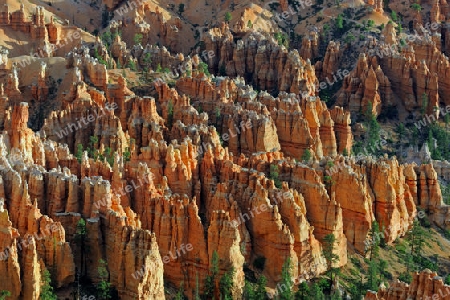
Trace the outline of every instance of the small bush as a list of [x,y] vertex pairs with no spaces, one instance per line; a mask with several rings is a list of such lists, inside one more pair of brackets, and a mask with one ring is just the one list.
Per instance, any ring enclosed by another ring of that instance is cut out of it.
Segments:
[[398,276],[398,278],[399,280],[406,283],[410,284],[412,281],[412,275],[410,273],[406,272],[402,273]]
[[450,285],[450,274],[448,275],[447,275],[445,279],[445,283],[446,285]]

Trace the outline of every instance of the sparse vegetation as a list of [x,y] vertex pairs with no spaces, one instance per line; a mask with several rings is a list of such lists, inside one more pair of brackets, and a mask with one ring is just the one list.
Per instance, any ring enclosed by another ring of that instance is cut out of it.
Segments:
[[411,8],[417,12],[420,12],[422,9],[421,5],[417,3],[413,3],[411,6]]
[[86,254],[86,235],[87,237],[86,223],[85,221],[82,217],[78,222],[76,227],[76,231],[74,236],[74,240],[76,244],[80,247],[80,258],[81,274],[83,275],[85,274],[86,266],[86,258],[85,260]]
[[335,253],[336,239],[334,235],[335,234],[327,234],[324,239],[323,254],[326,260],[327,264],[327,273],[330,279],[330,284],[329,288],[331,291],[332,284],[335,276],[339,274],[339,268],[335,267],[339,262],[339,256]]
[[137,44],[141,44],[143,39],[143,35],[140,33],[136,33],[133,38],[134,44],[139,45]]
[[231,21],[232,17],[231,13],[230,12],[226,12],[225,15],[225,22],[229,23]]
[[209,273],[206,277],[204,287],[204,296],[208,298],[214,298],[216,286],[216,280],[218,275],[219,269],[219,258],[217,252],[218,251],[214,251],[212,256],[211,267]]
[[450,205],[450,184],[442,184],[441,182],[440,186],[443,199],[444,203],[448,205]]
[[102,259],[99,260],[99,265],[97,270],[100,281],[97,285],[97,295],[98,299],[111,299],[111,285],[108,281],[109,275],[109,273],[107,269],[107,262]]
[[274,32],[274,37],[278,44],[278,45],[283,46],[285,46],[287,48],[289,47],[289,43],[288,36],[286,34],[278,32],[276,32],[275,34]]
[[267,281],[267,279],[262,275],[261,275],[258,280],[256,284],[252,284],[248,281],[246,280],[244,288],[243,297],[244,300],[263,300],[268,299],[266,290],[265,289]]
[[380,128],[381,130],[379,123],[377,122],[376,115],[373,113],[372,108],[372,103],[369,103],[365,114],[365,125],[367,129],[366,137],[367,141],[366,147],[367,146],[369,152],[373,154],[378,154],[380,148],[376,145],[378,145],[381,139],[380,134]]
[[44,269],[41,280],[42,284],[40,296],[40,300],[57,300],[57,296],[55,294],[51,285],[51,276],[50,272],[46,269]]
[[428,104],[428,96],[425,92],[424,94],[423,92],[422,97],[421,114],[424,116],[427,110]]
[[200,62],[198,66],[198,68],[199,72],[203,73],[207,76],[210,76],[211,75],[208,69],[208,65],[206,63],[202,62]]
[[167,106],[167,112],[168,116],[167,119],[169,129],[171,129],[173,124],[173,119],[174,109],[173,104],[171,99],[169,99]]
[[277,188],[281,188],[282,185],[280,180],[279,177],[279,170],[277,165],[270,165],[270,169],[269,178],[273,180],[275,185]]
[[305,150],[302,155],[301,160],[301,161],[305,162],[309,162],[311,159],[312,155],[310,150],[309,149],[305,149]]
[[[39,300],[53,300],[73,287],[75,300],[94,293],[96,299],[117,299],[112,284],[130,280],[130,274],[119,274],[111,259],[107,224],[117,223],[116,232],[134,230],[137,235],[144,230],[153,230],[161,253],[173,252],[173,243],[162,237],[158,216],[169,223],[177,219],[165,218],[179,209],[196,227],[176,231],[178,241],[191,239],[185,233],[194,230],[207,251],[195,248],[190,264],[182,264],[181,273],[185,278],[175,283],[170,276],[163,282],[167,299],[240,299],[233,280],[245,281],[242,298],[246,300],[267,300],[266,285],[276,287],[275,299],[304,300],[362,299],[370,291],[397,279],[410,283],[416,272],[428,268],[442,276],[450,270],[449,250],[450,230],[445,227],[445,207],[440,204],[439,185],[444,203],[450,205],[450,183],[445,161],[450,160],[450,115],[435,111],[439,106],[448,106],[449,98],[446,92],[447,35],[443,19],[435,35],[418,31],[436,18],[430,3],[420,0],[393,4],[383,0],[385,12],[383,16],[374,11],[374,4],[319,0],[303,10],[293,0],[281,4],[261,0],[257,5],[244,7],[240,2],[164,3],[159,15],[153,11],[142,14],[142,8],[132,8],[133,3],[108,3],[109,8],[90,0],[100,18],[86,15],[76,21],[87,22],[81,26],[98,36],[97,41],[74,25],[54,19],[58,26],[68,29],[55,36],[46,16],[47,31],[51,46],[65,46],[52,52],[53,57],[38,58],[48,64],[44,72],[36,73],[39,61],[29,67],[14,69],[22,53],[42,50],[34,37],[36,33],[20,35],[17,46],[8,38],[8,49],[13,49],[3,79],[8,98],[0,125],[5,131],[0,142],[1,155],[8,155],[12,175],[20,177],[20,190],[6,176],[3,211],[7,210],[13,224],[17,223],[10,194],[36,201],[41,214],[54,214],[65,228],[66,239],[72,249],[76,281],[55,290],[60,285],[61,261],[55,258],[63,241],[54,238],[45,245],[53,256],[39,261],[40,272],[42,272]],[[105,116],[80,130],[60,137],[60,145],[51,141],[55,124],[69,124],[111,102],[120,104],[113,116]],[[92,198],[88,179],[100,176],[110,182],[116,214],[104,216],[104,205]],[[29,103],[29,126],[32,139],[15,138],[16,105],[21,100]],[[65,179],[55,198],[62,198],[62,206],[53,204],[46,173],[54,172],[77,177],[78,186],[67,185]],[[116,197],[145,168],[156,175],[150,187]],[[99,249],[90,249],[89,231],[100,204]],[[255,187],[264,189],[268,210],[257,213]],[[34,173],[42,173],[44,193],[36,192],[29,180]],[[132,265],[148,264],[148,244]],[[71,32],[81,33],[79,41],[64,45],[63,40]],[[112,22],[115,12],[127,5],[130,10],[136,9]],[[81,206],[70,212],[67,197],[76,196]],[[28,13],[36,7],[25,4],[26,17],[36,23],[37,16]],[[0,292],[0,300],[17,295],[17,289]],[[232,237],[233,246],[226,241],[214,246],[217,237]],[[130,245],[121,243],[122,250],[138,246],[128,235]],[[278,252],[268,253],[264,247],[273,243]],[[54,15],[61,6],[56,1],[51,4]],[[292,277],[307,273],[305,282]],[[18,74],[20,94],[16,89],[14,76]],[[74,0],[84,13],[84,1]],[[123,80],[129,84],[123,90],[117,80]],[[123,33],[123,42],[120,45],[114,42]],[[44,240],[37,243],[40,257]],[[176,168],[169,161],[173,150]],[[24,252],[19,252],[20,264],[23,265]],[[246,131],[247,123],[258,128]],[[19,164],[11,157],[19,153]],[[1,157],[2,168],[10,168]],[[341,258],[349,263],[338,267]],[[75,11],[66,17],[74,21]],[[66,158],[65,148],[74,154]],[[419,48],[414,39],[423,39]],[[85,206],[94,200],[91,211]],[[209,210],[212,196],[214,212]],[[220,232],[210,232],[219,225]],[[236,229],[233,220],[240,220]],[[212,144],[212,158],[208,148]]]
[[282,267],[281,281],[280,286],[284,287],[286,288],[280,288],[279,295],[279,299],[282,300],[291,300],[293,297],[292,285],[292,281],[291,270],[293,266],[292,265],[290,257],[288,256],[284,263]]
[[1,292],[0,290],[0,300],[6,300],[6,297],[10,297],[11,295],[11,293],[10,292],[6,290],[2,290]]

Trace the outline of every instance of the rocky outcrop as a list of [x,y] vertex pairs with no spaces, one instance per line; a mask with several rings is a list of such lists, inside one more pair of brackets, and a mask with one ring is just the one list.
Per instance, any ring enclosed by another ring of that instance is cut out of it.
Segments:
[[[105,224],[107,228],[104,237],[104,242],[106,245],[106,256],[110,277],[110,281],[118,290],[120,299],[165,299],[164,292],[163,269],[163,260],[159,253],[159,249],[155,235],[146,230],[131,227],[131,222],[125,222],[123,217],[119,216],[110,210],[105,217]],[[130,212],[125,219],[129,219],[133,220],[137,217]],[[93,223],[90,228],[100,230],[97,218],[97,224]],[[91,241],[92,243],[96,242],[96,246],[101,247],[102,240]]]
[[[249,153],[256,151],[267,151],[279,149],[290,156],[300,159],[306,149],[319,158],[323,156],[335,156],[338,151],[342,154],[345,148],[348,154],[352,144],[352,138],[349,115],[343,111],[339,112],[339,107],[334,108],[335,113],[329,111],[324,103],[320,101],[315,97],[304,95],[300,97],[282,92],[275,98],[265,92],[257,94],[243,82],[242,77],[234,80],[218,78],[216,89],[213,82],[203,80],[202,75],[195,77],[184,77],[177,81],[177,90],[190,96],[194,100],[198,100],[200,108],[209,114],[210,123],[214,124],[223,138],[229,140],[227,144],[231,152],[236,153],[240,152]],[[181,98],[174,92],[169,92],[168,88],[161,85],[160,99],[176,99]],[[261,132],[261,121],[253,122],[254,117],[267,119],[264,132]],[[231,102],[234,97],[243,109],[226,105]],[[254,136],[264,136],[260,145],[253,143]],[[183,99],[182,104],[186,106],[190,103]],[[270,127],[272,122],[276,126],[276,131]],[[173,114],[177,114],[177,105],[175,105]],[[218,101],[222,102],[220,106],[216,105]],[[279,137],[277,144],[275,133]],[[175,100],[177,104],[182,100]],[[337,125],[332,118],[336,119]]]
[[318,61],[315,66],[316,73],[323,82],[327,77],[330,83],[333,79],[333,76],[337,70],[340,63],[341,58],[342,54],[342,50],[340,48],[340,43],[332,41],[328,44],[324,59],[323,61]]
[[75,52],[70,52],[67,56],[67,68],[75,68],[75,75],[78,80],[80,79],[80,76],[76,70],[78,69],[82,71],[85,76],[93,83],[93,85],[103,91],[106,91],[106,87],[108,82],[108,74],[106,70],[106,65],[99,63],[98,59],[92,57],[88,55],[80,55]]
[[[306,60],[309,59],[309,60],[313,60],[318,56],[319,52],[319,36],[317,32],[312,31],[306,36],[302,39],[302,44],[301,48],[300,53],[299,53],[302,58]],[[287,9],[283,9],[283,11],[287,11]]]
[[[10,291],[12,299],[18,299],[22,291],[20,271],[21,270],[19,262],[17,243],[17,239],[20,235],[16,229],[12,227],[12,224],[8,216],[8,212],[4,207],[4,199],[0,198],[0,224],[2,227],[2,231],[0,231],[1,250],[0,254],[1,258],[0,263],[0,267],[4,274],[8,274],[9,280],[2,280],[0,283],[0,289]],[[0,190],[4,195],[3,180],[0,180],[1,186]],[[35,286],[37,290],[39,290],[39,286]]]
[[7,82],[4,88],[4,92],[9,99],[12,105],[13,104],[17,104],[22,101],[23,97],[21,92],[19,89],[19,82],[18,71],[16,67],[14,66],[11,70],[7,77]]
[[398,281],[398,280],[391,283],[389,287],[381,286],[378,292],[368,291],[364,299],[367,300],[397,300],[413,297],[420,299],[432,299],[433,297],[436,299],[450,299],[450,286],[444,284],[443,279],[437,275],[438,274],[427,269],[419,273],[417,272],[413,274],[412,284],[408,284]]
[[401,44],[395,30],[394,25],[388,23],[383,30],[384,39],[380,41],[372,39],[367,43],[367,53],[361,55],[355,68],[349,76],[345,78],[343,86],[338,96],[337,104],[348,108],[352,112],[365,111],[368,103],[372,103],[373,113],[379,114],[383,106],[390,109],[395,106],[404,106],[407,112],[416,114],[423,107],[426,113],[437,119],[439,113],[436,109],[441,101],[447,106],[450,102],[448,95],[449,85],[445,79],[449,68],[448,61],[440,50],[441,38],[437,33],[432,32],[430,28],[426,29],[421,26],[415,32],[414,38],[408,39],[408,45]]
[[[122,32],[122,39],[129,45],[134,45],[133,37],[137,34],[143,35],[142,45],[160,43],[176,52],[186,52],[187,46],[192,47],[195,43],[195,39],[184,40],[188,38],[187,35],[192,35],[193,26],[175,14],[171,18],[167,18],[167,14],[172,14],[171,10],[162,12],[163,8],[157,5],[141,0],[137,0],[132,2],[122,2],[122,7],[119,8],[120,13],[118,17],[109,24],[109,28],[112,33]],[[116,0],[109,1],[112,9],[117,5]]]
[[4,49],[3,47],[0,47],[0,70],[6,70],[8,67],[8,56],[9,52],[8,49]]
[[[335,107],[329,108],[318,96],[316,72],[309,59],[317,56],[315,40],[305,42],[300,54],[278,45],[270,36],[248,30],[247,35],[236,41],[227,24],[207,31],[205,41],[206,51],[215,51],[215,56],[171,54],[165,47],[136,45],[130,49],[126,48],[131,33],[141,32],[147,41],[154,34],[145,23],[146,19],[155,20],[167,39],[178,37],[185,28],[180,18],[172,20],[170,30],[161,12],[151,10],[148,3],[136,9],[134,17],[113,22],[112,29],[127,28],[123,38],[116,37],[110,50],[98,39],[89,50],[85,44],[69,53],[66,59],[67,74],[62,80],[63,89],[55,94],[58,107],[47,116],[38,134],[28,127],[28,91],[19,90],[20,73],[14,66],[7,77],[8,85],[0,94],[4,130],[0,135],[0,198],[5,199],[4,208],[0,207],[0,223],[4,228],[0,251],[8,247],[8,260],[0,264],[10,280],[0,283],[0,288],[11,290],[14,296],[35,299],[39,296],[38,282],[44,269],[48,269],[58,288],[74,282],[75,268],[95,283],[99,282],[98,269],[101,259],[106,260],[109,279],[122,299],[164,299],[164,284],[179,287],[182,282],[188,296],[192,298],[197,282],[202,291],[216,251],[219,257],[218,279],[233,268],[233,299],[240,299],[244,282],[244,266],[268,278],[268,286],[273,288],[280,282],[283,265],[288,258],[292,263],[292,278],[317,276],[327,269],[322,247],[326,236],[332,233],[336,239],[335,252],[341,267],[347,263],[347,247],[363,253],[374,220],[380,223],[387,244],[405,235],[420,207],[429,211],[431,220],[443,228],[449,216],[438,185],[437,175],[447,176],[445,164],[402,165],[394,158],[349,157],[353,141],[350,110],[359,113],[372,105],[372,114],[398,102],[393,90],[404,84],[404,92],[426,93],[435,105],[439,95],[440,84],[435,67],[425,62],[438,56],[428,46],[418,47],[415,55],[423,62],[410,64],[415,84],[408,86],[409,73],[393,84],[380,61],[364,54],[359,58],[356,69],[346,78]],[[162,77],[151,86],[128,88],[127,80],[92,57],[94,51],[106,61],[113,58],[121,65],[136,62],[137,68],[176,68],[176,72],[148,73],[146,78]],[[324,63],[316,65],[322,76],[334,76],[342,52],[337,42],[329,46]],[[41,103],[46,97],[46,68],[43,64],[31,95]],[[86,222],[86,246],[90,252],[86,256],[74,235],[81,218]],[[207,61],[210,72],[226,74],[232,77],[208,75],[201,61]],[[56,40],[58,33],[55,26],[50,40]],[[235,26],[241,30],[246,16]],[[257,92],[247,82],[265,91]],[[43,25],[39,12],[36,23]]]
[[207,61],[210,68],[216,71],[221,70],[225,70],[225,74],[232,77],[239,76],[244,77],[248,82],[262,90],[266,90],[271,93],[275,91],[285,91],[291,93],[311,92],[315,91],[315,85],[318,81],[314,73],[314,69],[309,59],[306,60],[302,59],[297,51],[289,51],[274,42],[272,37],[266,37],[263,33],[252,32],[243,39],[239,40],[235,43],[227,25],[223,24],[222,26],[209,31],[204,37],[206,51],[211,51],[217,54]]
[[361,54],[358,60],[356,68],[346,77],[344,79],[343,85],[341,90],[337,97],[337,105],[339,105],[349,109],[351,113],[366,112],[371,105],[372,109],[371,113],[377,115],[380,113],[383,105],[381,99],[385,99],[387,105],[391,100],[389,98],[385,97],[391,94],[389,79],[384,74],[380,67],[374,68],[369,59],[365,54]]
[[9,12],[9,7],[5,3],[1,9],[0,16],[0,25],[4,25],[9,26],[14,30],[29,34],[31,39],[36,40],[42,45],[49,40],[49,34],[45,22],[44,8],[40,6],[36,6],[34,14],[32,16],[32,21],[28,21],[28,17],[26,15],[25,9],[23,4],[21,4],[20,9],[13,12]]
[[41,67],[38,76],[38,81],[37,83],[33,83],[31,92],[34,100],[38,101],[42,101],[46,100],[49,94],[49,88],[46,82],[46,77],[47,79],[46,72],[46,64],[43,62],[41,62]]
[[368,0],[367,3],[368,5],[372,6],[373,10],[378,13],[382,14],[384,12],[383,5],[383,1],[381,0]]
[[418,206],[430,212],[430,219],[443,228],[449,228],[450,224],[448,220],[450,215],[450,206],[445,204],[444,204],[438,179],[436,172],[431,164],[427,164],[425,165],[421,165],[417,173],[417,178]]

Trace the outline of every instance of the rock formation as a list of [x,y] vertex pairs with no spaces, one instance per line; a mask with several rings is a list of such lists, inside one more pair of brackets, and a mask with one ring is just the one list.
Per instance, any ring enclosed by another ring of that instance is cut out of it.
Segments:
[[[386,243],[391,244],[408,232],[419,209],[429,211],[429,219],[445,230],[449,228],[450,206],[444,204],[438,180],[450,178],[448,162],[431,160],[427,145],[412,162],[402,163],[395,157],[350,156],[355,137],[362,126],[351,127],[351,119],[371,108],[374,115],[379,115],[386,108],[403,105],[407,112],[413,113],[427,101],[426,111],[431,114],[440,103],[450,104],[447,94],[448,61],[432,36],[426,36],[383,57],[376,55],[400,44],[393,25],[388,23],[383,31],[384,41],[372,40],[358,59],[355,68],[344,79],[335,104],[332,108],[319,97],[320,80],[332,80],[346,58],[338,40],[323,46],[318,33],[312,32],[303,39],[300,51],[287,49],[266,32],[255,31],[245,25],[255,12],[246,7],[235,26],[224,23],[200,29],[204,44],[188,52],[184,47],[193,41],[178,43],[178,39],[191,30],[187,15],[166,19],[167,14],[152,3],[143,2],[110,23],[111,39],[107,44],[99,38],[90,43],[80,41],[63,59],[48,59],[29,75],[10,62],[9,52],[0,48],[0,71],[6,85],[0,85],[0,246],[0,269],[9,279],[0,282],[0,290],[10,290],[13,299],[39,299],[41,275],[48,269],[57,288],[68,288],[79,274],[96,284],[100,281],[98,270],[102,259],[106,262],[109,280],[122,299],[165,299],[165,286],[182,286],[191,300],[197,287],[202,291],[216,252],[219,257],[217,281],[232,269],[232,299],[240,299],[245,282],[244,270],[266,276],[268,288],[275,288],[280,281],[283,265],[288,258],[292,264],[291,277],[309,279],[325,272],[328,266],[322,250],[328,234],[336,238],[335,253],[340,260],[334,267],[346,266],[349,249],[363,255],[374,221],[380,225]],[[35,7],[32,21],[27,21],[23,4],[19,10],[11,13],[8,6],[0,8],[0,25],[23,33],[41,47],[60,44],[67,30],[52,18],[46,25],[43,7]],[[411,286],[400,283],[367,294],[366,299],[403,299],[407,296],[428,295],[447,288],[429,272],[417,274]],[[37,105],[51,105],[52,110],[42,116],[42,124],[36,132],[31,129]],[[66,69],[60,75],[61,85],[51,86],[49,75],[58,62]],[[431,14],[435,20],[444,20],[446,6],[433,1]],[[382,1],[368,1],[376,14],[383,14]],[[103,3],[110,9],[130,4],[112,0]],[[86,238],[80,244],[78,227],[85,223]],[[120,68],[133,65],[140,71],[116,72]],[[133,45],[132,36],[142,34],[142,44]],[[393,287],[402,288],[402,293],[397,297]],[[280,6],[289,8],[289,1],[282,1]],[[323,62],[311,63],[323,54]]]
[[413,274],[413,279],[411,284],[407,284],[399,281],[392,282],[389,287],[382,286],[378,292],[368,291],[364,299],[367,300],[391,300],[404,299],[412,297],[415,297],[419,299],[432,299],[433,297],[436,299],[450,299],[450,286],[445,285],[442,278],[435,273],[427,269],[421,272]]

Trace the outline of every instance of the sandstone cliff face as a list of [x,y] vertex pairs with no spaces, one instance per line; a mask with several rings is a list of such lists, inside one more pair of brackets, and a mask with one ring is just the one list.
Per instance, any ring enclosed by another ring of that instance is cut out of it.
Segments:
[[[42,215],[38,207],[38,202],[43,201],[42,195],[39,195],[43,186],[43,179],[42,168],[30,165],[27,166],[10,158],[9,162],[4,158],[2,161],[2,169],[0,172],[2,178],[1,187],[7,208],[10,213],[11,222],[13,227],[17,229],[20,244],[16,245],[18,250],[30,255],[27,260],[33,260],[42,259],[45,265],[51,269],[52,277],[58,287],[73,282],[75,268],[71,249],[65,238],[65,234],[64,227],[47,216]],[[31,195],[37,196],[32,200]],[[15,170],[10,166],[11,162]],[[36,274],[40,271],[32,271]],[[38,256],[33,258],[36,254],[37,251]],[[26,265],[29,269],[32,266]],[[32,238],[36,243],[33,244]],[[22,248],[28,248],[24,251]]]
[[[281,149],[284,153],[300,159],[307,148],[318,158],[325,156],[335,156],[339,150],[341,154],[346,148],[348,154],[352,144],[352,139],[349,115],[339,111],[339,107],[334,109],[335,113],[329,111],[324,103],[308,96],[299,98],[292,94],[282,93],[276,98],[264,92],[257,94],[243,82],[241,78],[235,80],[223,79],[218,79],[214,89],[214,82],[205,81],[200,77],[184,77],[177,81],[177,89],[199,101],[199,105],[211,118],[210,124],[214,124],[225,137],[229,138],[228,147],[234,153],[242,152],[246,153]],[[177,99],[174,93],[160,92],[160,99]],[[240,107],[226,105],[232,101],[232,97],[236,97]],[[265,136],[255,144],[255,136]],[[168,89],[162,85],[159,89]],[[175,115],[177,105],[174,106]],[[221,105],[216,105],[219,100]],[[256,121],[251,120],[256,117]],[[184,101],[185,105],[189,104]]]
[[[91,247],[91,267],[87,273],[96,281],[98,260],[103,257],[103,239],[108,250],[106,256],[112,283],[118,290],[122,299],[133,299],[164,298],[162,263],[155,237],[150,232],[140,229],[140,223],[136,223],[136,216],[131,212],[125,212],[115,200],[110,200],[111,194],[109,182],[92,178],[84,181],[84,185],[79,183],[77,177],[70,174],[70,170],[66,168],[61,173],[61,165],[66,165],[67,160],[64,151],[44,152],[44,147],[61,147],[57,145],[45,145],[27,127],[28,110],[26,105],[20,105],[15,107],[10,123],[16,128],[11,137],[3,134],[0,143],[2,155],[0,175],[0,187],[2,222],[7,229],[2,248],[2,265],[9,268],[10,284],[1,287],[12,292],[13,299],[17,299],[21,293],[28,299],[39,299],[41,268],[47,268],[58,287],[67,285],[75,280],[75,263],[71,248],[66,239],[72,240],[74,229],[80,217],[73,218],[73,213],[83,212],[85,218],[98,215],[98,208],[108,216],[104,233],[99,224],[99,218],[88,219],[88,227],[89,237],[87,242]],[[47,158],[50,164],[57,165],[58,169],[48,172],[41,166],[35,165],[34,161],[40,161],[45,167]],[[132,274],[143,265],[149,270],[142,278],[133,279]],[[106,210],[113,207],[117,212],[133,221],[123,223],[123,218]],[[117,257],[122,257],[127,260],[117,264]],[[10,156],[5,155],[9,147],[13,147]],[[69,233],[65,232],[64,226],[69,229]],[[42,215],[41,211],[52,217]],[[98,206],[98,202],[107,204]],[[38,156],[40,150],[43,157]],[[124,242],[116,242],[122,238]],[[149,264],[156,264],[150,268]],[[9,210],[11,223],[8,217]]]
[[[270,283],[280,281],[281,268],[286,258],[290,257],[294,267],[294,276],[305,270],[310,270],[312,265],[318,265],[317,272],[323,272],[325,265],[320,252],[321,246],[314,236],[313,230],[306,218],[306,210],[304,201],[301,195],[285,186],[282,190],[276,188],[272,182],[261,176],[253,168],[249,170],[250,165],[241,167],[232,163],[229,159],[226,152],[219,155],[213,155],[212,148],[206,152],[200,171],[205,183],[205,192],[213,197],[206,205],[207,211],[216,210],[225,210],[230,211],[231,224],[238,228],[241,236],[241,249],[253,260],[263,256],[265,260],[264,274],[268,277]],[[218,180],[228,182],[218,186],[215,193],[210,191]],[[251,253],[246,252],[251,249]]]
[[[399,165],[398,161],[383,159],[380,163],[370,162],[367,166],[367,171],[375,200],[375,214],[381,228],[385,227],[387,234],[386,240],[390,242],[394,241],[397,237],[402,236],[406,233],[413,219],[416,215],[416,207],[408,187],[405,182],[404,171],[404,166]],[[390,178],[389,183],[381,178]]]
[[[73,27],[61,25],[55,22],[53,16],[50,16],[49,21],[45,21],[48,16],[46,16],[44,6],[35,6],[31,14],[31,21],[30,19],[24,5],[22,3],[19,10],[11,12],[8,4],[3,4],[0,8],[0,26],[8,27],[15,31],[18,31],[26,34],[28,39],[33,41],[35,53],[39,54],[39,57],[52,57],[60,47],[66,49],[77,44],[80,37],[81,30],[75,29],[76,35],[73,31]],[[61,39],[65,36],[70,38],[68,39]],[[29,51],[25,54],[29,55]]]
[[439,36],[432,32],[426,31],[420,24],[413,39],[408,39],[408,44],[402,46],[399,41],[401,37],[396,35],[395,28],[392,24],[387,24],[383,30],[384,40],[378,41],[373,39],[367,42],[367,54],[361,54],[356,67],[346,79],[338,96],[337,104],[348,108],[351,112],[366,111],[368,103],[372,103],[373,113],[379,114],[383,107],[404,106],[408,113],[413,113],[424,105],[424,98],[428,99],[425,109],[427,114],[438,116],[436,109],[441,101],[447,106],[450,102],[448,94],[449,84],[444,78],[448,75],[449,63],[440,49],[441,40]]
[[[129,219],[133,220],[132,215],[128,215],[124,218],[110,210],[106,216],[105,223],[107,229],[102,237],[106,245],[106,256],[108,263],[111,283],[119,290],[119,296],[123,299],[164,299],[163,262],[159,253],[155,235],[146,230],[134,228],[135,224],[124,221]],[[143,267],[144,271],[142,276],[132,276],[137,271],[141,271]],[[98,243],[96,246],[100,247],[101,240],[93,240],[90,242]],[[96,228],[99,230],[99,223]]]
[[237,76],[243,77],[261,90],[267,90],[268,92],[281,91],[292,92],[297,94],[304,91],[314,91],[317,79],[314,73],[314,69],[309,59],[304,61],[296,50],[289,52],[283,47],[278,46],[271,38],[256,32],[252,32],[243,39],[234,43],[233,38],[226,24],[222,24],[222,26],[209,31],[204,37],[206,51],[211,51],[216,54],[214,57],[209,58],[207,62],[210,68],[216,71],[221,69],[225,70],[225,74],[232,77]]
[[[185,18],[181,18],[165,7],[159,6],[155,3],[151,3],[141,0],[130,2],[114,0],[109,0],[104,2],[111,11],[115,6],[119,8],[115,11],[120,11],[108,26],[111,32],[122,32],[123,40],[129,45],[134,45],[133,37],[137,34],[142,34],[143,38],[143,44],[162,44],[177,52],[185,52],[195,45],[195,39],[191,37],[193,28],[192,23],[186,22]],[[173,14],[170,18],[168,14]]]
[[445,285],[442,278],[437,275],[438,274],[427,269],[421,272],[413,274],[413,279],[411,285],[398,281],[391,283],[389,287],[381,287],[378,292],[368,291],[364,299],[367,300],[389,300],[404,299],[412,297],[419,299],[432,299],[433,297],[436,299],[450,299],[450,286]]
[[361,54],[358,61],[356,68],[351,72],[349,76],[345,77],[341,91],[338,97],[337,104],[349,109],[353,114],[361,111],[366,112],[370,104],[373,107],[371,113],[378,115],[381,111],[382,104],[381,99],[386,99],[385,95],[391,95],[389,79],[384,75],[382,70],[379,67],[374,69],[373,65],[370,64],[370,60],[365,54]]
[[332,41],[328,44],[324,59],[323,61],[318,61],[315,66],[316,73],[321,80],[322,81],[328,78],[331,83],[334,74],[337,70],[342,56],[342,51],[340,47],[340,43]]
[[[13,228],[8,216],[8,211],[4,209],[3,202],[3,197],[0,201],[0,209],[1,207],[0,220],[3,231],[0,232],[1,238],[1,250],[0,254],[1,256],[0,267],[4,274],[8,274],[9,280],[3,280],[0,284],[1,289],[11,291],[11,297],[14,299],[18,299],[22,290],[20,272],[21,268],[20,267],[17,246],[17,238],[20,236],[17,230]],[[38,284],[35,289],[39,290]],[[1,190],[3,193],[3,185],[2,186]],[[2,179],[1,183],[4,184]]]
[[[312,31],[306,36],[302,39],[302,44],[301,49],[299,54],[303,59],[308,60],[306,59],[312,60],[316,58],[318,56],[319,52],[319,36],[317,32]],[[283,9],[284,12],[288,9]]]
[[9,25],[15,30],[30,34],[32,39],[36,39],[42,41],[48,40],[48,34],[45,26],[44,15],[44,11],[43,7],[37,6],[33,15],[33,19],[31,22],[27,20],[26,14],[24,10],[24,5],[21,3],[20,10],[9,13],[9,9],[7,5],[4,5],[2,9],[2,14],[1,25]]

